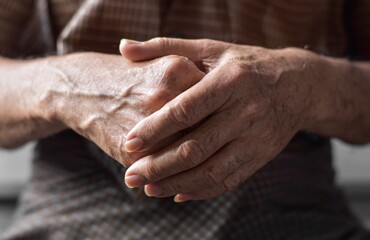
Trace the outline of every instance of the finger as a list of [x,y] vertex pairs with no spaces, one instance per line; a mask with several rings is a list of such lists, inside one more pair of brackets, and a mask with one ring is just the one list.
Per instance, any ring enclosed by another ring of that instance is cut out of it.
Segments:
[[200,200],[205,200],[214,198],[223,194],[226,192],[222,186],[214,186],[216,187],[209,188],[194,192],[188,193],[178,194],[174,197],[174,201],[178,203],[189,201]]
[[[144,179],[146,183],[159,181],[160,180],[192,168],[200,164],[229,142],[236,138],[240,131],[239,127],[235,127],[233,116],[226,111],[217,114],[203,123],[189,134],[172,145],[155,154],[143,158],[135,162],[126,172],[126,177],[137,175]],[[130,187],[141,187],[139,186],[134,186],[128,181],[126,181]]]
[[224,193],[238,190],[257,170],[265,164],[261,166],[258,164],[254,164],[253,161],[247,161],[253,165],[245,164],[239,168],[233,173],[226,178],[218,185],[191,192],[177,194],[174,198],[174,202],[183,202],[193,200],[205,200],[214,198]]
[[272,158],[262,158],[261,159],[257,152],[253,157],[249,159],[234,172],[227,177],[219,184],[210,188],[205,188],[191,192],[188,192],[177,194],[174,199],[175,202],[182,202],[192,200],[204,200],[213,198],[218,196],[226,192],[234,191],[238,189],[251,177],[258,171],[266,165]]
[[227,45],[219,41],[209,40],[188,40],[173,38],[155,38],[145,42],[139,42],[131,40],[122,39],[120,45],[120,51],[122,55],[132,61],[141,61],[148,60],[161,57],[168,55],[178,55],[187,57],[195,63],[217,52],[221,52],[225,47]]
[[125,163],[124,166],[127,168],[131,167],[135,162],[142,158],[146,156],[149,156],[159,151],[165,147],[170,145],[178,139],[182,137],[182,134],[176,134],[172,136],[166,139],[165,139],[157,145],[153,147],[153,148],[143,152],[128,152],[124,150],[122,153],[121,157],[121,161]]
[[230,77],[225,72],[222,68],[218,68],[208,74],[199,82],[166,104],[158,111],[146,118],[142,120],[128,133],[125,146],[128,152],[141,151],[148,149],[155,145],[163,139],[168,137],[178,132],[194,125],[204,119],[219,108],[230,98],[234,91],[226,88],[221,82]]
[[[225,146],[214,155],[202,164],[197,167],[170,177],[164,179],[153,184],[148,184],[146,187],[146,193],[150,196],[162,197],[173,196],[180,193],[192,192],[212,188],[216,186],[222,185],[223,181],[230,175],[234,173],[238,169],[250,158],[246,156],[246,152],[244,149],[243,156],[245,157],[239,157],[240,153],[237,151],[241,150],[236,142],[231,142]],[[154,192],[155,188],[162,190]],[[160,196],[154,194],[159,192],[161,192]]]
[[[201,80],[205,75],[205,73],[198,69],[198,68],[192,61],[185,57],[173,55],[169,55],[152,61],[154,64],[149,65],[149,70],[152,75],[153,80],[149,83],[157,82],[159,88],[162,88],[166,90],[171,90],[176,91],[177,95],[181,93],[189,88]],[[158,69],[165,69],[162,71],[158,71]]]

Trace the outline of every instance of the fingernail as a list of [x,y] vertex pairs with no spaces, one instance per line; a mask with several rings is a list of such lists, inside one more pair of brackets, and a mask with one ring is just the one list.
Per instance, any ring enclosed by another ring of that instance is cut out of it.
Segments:
[[133,152],[138,150],[142,147],[144,143],[142,139],[138,138],[134,138],[128,141],[126,141],[125,146],[127,152]]
[[138,41],[127,39],[121,39],[121,42],[119,43],[124,44],[131,45],[141,43]]
[[192,200],[192,196],[188,194],[177,194],[174,199],[174,202],[179,203],[187,201]]
[[133,175],[125,177],[125,184],[130,188],[140,187],[144,186],[146,181],[142,176],[136,175]]
[[151,185],[146,185],[145,188],[145,192],[147,196],[152,197],[159,197],[163,195],[164,193],[162,189],[156,185],[154,184],[149,184]]

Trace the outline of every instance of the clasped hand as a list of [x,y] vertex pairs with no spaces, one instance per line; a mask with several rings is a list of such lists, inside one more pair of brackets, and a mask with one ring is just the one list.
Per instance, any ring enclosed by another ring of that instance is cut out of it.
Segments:
[[313,54],[297,49],[268,50],[264,48],[232,44],[210,40],[187,40],[164,38],[158,38],[145,42],[134,42],[130,40],[122,40],[120,48],[121,54],[133,62],[147,61],[169,55],[177,55],[187,57],[205,74],[202,79],[149,116],[143,119],[128,133],[125,148],[131,154],[144,152],[154,148],[163,141],[174,136],[176,140],[152,154],[148,154],[135,161],[127,170],[125,180],[129,187],[145,187],[145,191],[148,196],[161,197],[175,196],[175,201],[179,202],[212,198],[235,189],[280,153],[298,131],[305,128],[312,105],[312,85],[316,75],[309,72],[314,67]]

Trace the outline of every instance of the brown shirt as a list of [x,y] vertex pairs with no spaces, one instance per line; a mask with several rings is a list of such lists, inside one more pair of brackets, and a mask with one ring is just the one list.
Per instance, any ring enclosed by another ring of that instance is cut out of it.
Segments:
[[32,0],[24,1],[0,1],[1,13],[1,24],[0,44],[2,54],[15,55],[41,54],[47,52],[56,51],[60,54],[84,50],[117,53],[117,42],[121,38],[144,40],[159,36],[172,36],[186,38],[208,38],[243,44],[257,45],[272,48],[278,48],[290,46],[306,48],[324,54],[339,56],[353,56],[365,58],[370,55],[370,2],[366,0],[283,0],[276,1],[268,0],[232,0],[228,1],[214,0],[125,0],[121,1],[61,0]]
[[[125,169],[75,133],[68,131],[38,142],[35,152],[32,178],[21,198],[17,221],[4,235],[3,239],[229,239],[367,239],[368,235],[351,214],[334,181],[329,141],[301,134],[294,139],[290,145],[304,146],[285,151],[251,178],[237,191],[225,194],[213,200],[176,204],[170,199],[136,199],[132,192],[123,186],[122,179]],[[231,42],[277,48],[292,46],[304,48],[323,54],[344,57],[367,58],[370,54],[370,0],[229,0],[32,0],[0,0],[0,54],[12,57],[29,57],[50,54],[65,54],[78,51],[94,51],[118,54],[118,43],[121,38],[144,40],[159,36],[187,38],[209,38]]]

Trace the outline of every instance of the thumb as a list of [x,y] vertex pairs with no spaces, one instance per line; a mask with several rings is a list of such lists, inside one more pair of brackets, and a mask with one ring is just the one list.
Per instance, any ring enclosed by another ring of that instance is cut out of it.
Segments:
[[120,51],[123,56],[132,61],[143,61],[158,58],[169,55],[176,55],[183,56],[188,58],[195,63],[207,57],[206,55],[210,55],[210,52],[206,53],[205,49],[210,50],[208,49],[217,50],[213,48],[209,48],[209,44],[222,46],[221,42],[210,40],[189,40],[173,38],[154,38],[144,42],[139,42],[131,40],[122,39],[120,45]]

